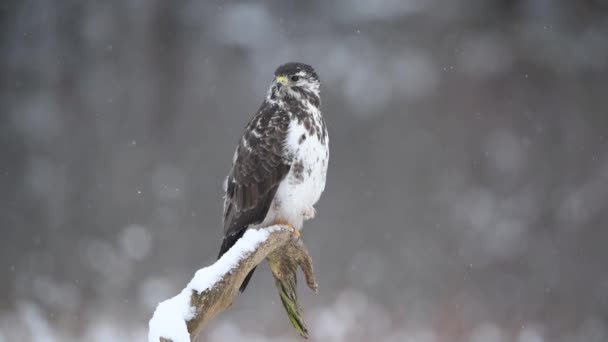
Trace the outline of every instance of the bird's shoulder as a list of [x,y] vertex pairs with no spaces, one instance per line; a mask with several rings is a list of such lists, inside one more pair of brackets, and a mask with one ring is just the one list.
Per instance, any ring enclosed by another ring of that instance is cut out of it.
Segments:
[[272,173],[272,169],[286,163],[283,148],[284,142],[289,131],[290,119],[289,113],[276,104],[264,102],[260,108],[248,123],[244,132],[236,148],[231,174],[236,182],[244,182],[261,181],[266,174]]
[[[277,103],[264,101],[258,110],[253,116],[247,125],[245,132],[245,135],[250,135],[256,138],[263,138],[266,136],[259,136],[254,133],[270,133],[267,131],[275,131],[279,132],[288,128],[290,117],[289,112]],[[272,134],[269,138],[273,138]]]

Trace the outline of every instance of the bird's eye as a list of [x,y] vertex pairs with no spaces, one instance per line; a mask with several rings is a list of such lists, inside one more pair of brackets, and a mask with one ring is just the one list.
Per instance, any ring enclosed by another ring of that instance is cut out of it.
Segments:
[[300,77],[295,75],[291,77],[291,81],[296,82],[300,79]]

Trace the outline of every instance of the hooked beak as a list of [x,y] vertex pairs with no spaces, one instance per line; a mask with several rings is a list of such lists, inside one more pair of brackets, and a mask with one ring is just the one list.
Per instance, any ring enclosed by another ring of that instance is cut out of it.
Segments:
[[285,76],[277,76],[276,79],[277,89],[281,89],[282,87],[282,86],[286,85],[287,81]]

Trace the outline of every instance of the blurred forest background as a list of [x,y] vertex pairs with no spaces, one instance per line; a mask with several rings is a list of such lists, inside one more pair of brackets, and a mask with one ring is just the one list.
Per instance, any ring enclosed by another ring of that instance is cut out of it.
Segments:
[[[157,303],[179,292],[197,269],[215,261],[221,239],[222,183],[243,128],[263,99],[275,68],[288,60],[313,64],[321,77],[323,110],[330,132],[331,159],[326,192],[317,206],[318,216],[302,232],[315,262],[321,292],[316,297],[301,286],[301,299],[314,341],[507,342],[602,342],[608,340],[608,32],[608,0],[525,0],[237,1],[163,0],[85,1],[2,0],[0,10],[0,341],[141,341],[147,338],[147,323]],[[202,333],[199,341],[300,341],[285,316],[266,265],[254,277],[247,291]]]

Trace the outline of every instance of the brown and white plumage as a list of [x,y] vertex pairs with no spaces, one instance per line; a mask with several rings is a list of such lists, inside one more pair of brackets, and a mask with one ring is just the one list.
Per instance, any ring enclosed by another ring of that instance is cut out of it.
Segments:
[[[272,225],[277,222],[287,223],[300,230],[304,220],[314,217],[314,206],[324,189],[329,155],[327,130],[319,109],[320,104],[318,76],[311,66],[300,63],[288,63],[279,67],[275,72],[275,76],[264,102],[248,124],[235,152],[233,163],[225,183],[224,220],[224,239],[219,253],[220,257],[234,245],[247,229]],[[243,281],[241,292],[245,289],[253,271]]]

